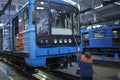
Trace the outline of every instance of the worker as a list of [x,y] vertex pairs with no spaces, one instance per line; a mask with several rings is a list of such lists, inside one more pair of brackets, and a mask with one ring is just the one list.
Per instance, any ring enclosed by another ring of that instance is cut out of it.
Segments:
[[80,55],[80,49],[78,49],[78,51],[77,56],[78,56],[80,60],[78,64],[80,69],[79,71],[80,77],[81,75],[81,80],[93,80],[93,69],[92,64],[93,66],[93,60],[92,60],[90,52],[86,52],[82,55]]

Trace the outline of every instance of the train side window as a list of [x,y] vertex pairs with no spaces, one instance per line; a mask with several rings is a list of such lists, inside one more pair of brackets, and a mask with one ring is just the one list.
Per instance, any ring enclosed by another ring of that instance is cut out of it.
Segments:
[[112,32],[112,42],[113,46],[120,46],[120,29],[113,29]]
[[101,30],[99,31],[100,30],[94,32],[94,38],[97,39],[102,39],[106,37],[106,33],[105,30]]
[[113,30],[112,31],[112,35],[115,39],[116,38],[120,37],[120,29],[115,29]]
[[82,36],[82,40],[83,46],[89,46],[89,33],[83,33]]
[[9,36],[9,32],[10,28],[9,29],[9,24],[7,24],[4,30],[4,36],[8,37]]
[[29,13],[28,15],[29,12],[27,7],[24,11],[24,20],[25,26],[24,24],[26,30],[27,28],[28,30],[28,23]]
[[5,26],[4,31],[4,36],[6,37],[10,37],[12,35],[11,30],[9,23]]
[[89,33],[83,33],[82,36],[83,41],[84,40],[88,40],[89,38]]

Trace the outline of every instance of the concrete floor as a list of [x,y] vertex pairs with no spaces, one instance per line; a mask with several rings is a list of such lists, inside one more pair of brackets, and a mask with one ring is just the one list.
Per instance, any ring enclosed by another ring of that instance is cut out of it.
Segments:
[[[1,74],[3,75],[0,75],[0,80],[27,80],[27,79],[17,73],[14,69],[8,66],[2,62],[0,60],[0,71],[1,69],[0,74]],[[6,75],[7,69],[9,67],[9,76]],[[3,74],[1,73],[5,73]],[[7,78],[8,77],[10,78]]]
[[120,68],[113,68],[105,67],[95,66],[96,70],[96,73],[94,75],[94,79],[92,80],[120,80]]
[[[94,75],[93,80],[120,80],[120,68],[114,68],[99,66],[95,65],[96,73]],[[79,78],[79,75],[76,75],[77,66],[78,66],[76,62],[73,62],[75,63],[71,63],[75,66],[73,67],[69,67],[69,64],[67,69],[59,69],[59,71],[66,73],[68,73],[72,75],[78,76]],[[27,80],[25,78],[17,74],[15,70],[11,68],[10,69],[10,77],[11,77],[15,80]],[[6,67],[7,67],[4,63],[0,62],[0,67],[4,70],[6,71]],[[4,80],[10,80],[8,79],[1,79]],[[1,74],[0,76],[2,76]]]
[[6,73],[3,72],[1,68],[0,70],[0,80],[10,80],[8,76],[7,77]]
[[[96,73],[94,73],[94,75],[93,80],[120,80],[120,68],[112,68],[108,67],[98,66],[95,65]],[[78,65],[76,64],[78,63],[71,63],[75,66],[73,67],[69,67],[69,65],[67,69],[57,69],[62,72],[71,74],[72,75],[78,76],[80,75],[76,75],[76,70]]]

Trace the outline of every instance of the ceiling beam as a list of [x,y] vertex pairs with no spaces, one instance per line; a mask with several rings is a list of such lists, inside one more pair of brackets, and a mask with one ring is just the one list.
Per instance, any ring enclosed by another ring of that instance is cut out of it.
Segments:
[[120,0],[109,0],[111,1],[106,1],[102,2],[103,6],[109,5],[110,4],[114,4],[116,2],[120,1]]
[[88,11],[91,11],[92,9],[93,8],[89,8],[82,10],[78,13],[84,13]]
[[8,6],[11,4],[12,0],[8,0],[8,1],[3,8],[0,13],[0,16],[4,13]]
[[[112,0],[108,1],[103,1],[102,3],[104,8],[104,6],[107,6],[111,4],[114,4],[116,2],[120,1],[120,0]],[[80,13],[84,13],[88,11],[95,10],[91,8],[86,8],[88,9],[81,10]]]

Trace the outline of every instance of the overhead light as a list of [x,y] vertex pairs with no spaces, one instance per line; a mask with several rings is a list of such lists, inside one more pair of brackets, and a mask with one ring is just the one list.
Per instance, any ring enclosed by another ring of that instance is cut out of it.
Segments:
[[41,5],[44,5],[44,2],[41,1]]
[[101,5],[94,8],[95,9],[97,9],[103,7],[103,4],[101,4]]
[[3,26],[3,23],[0,23],[0,27]]
[[113,3],[120,6],[120,3],[118,2]]

